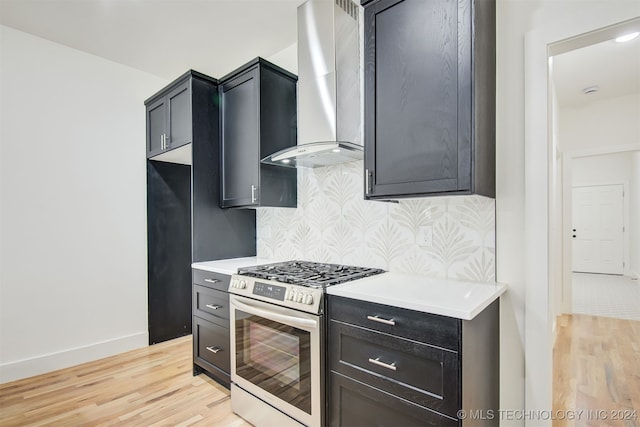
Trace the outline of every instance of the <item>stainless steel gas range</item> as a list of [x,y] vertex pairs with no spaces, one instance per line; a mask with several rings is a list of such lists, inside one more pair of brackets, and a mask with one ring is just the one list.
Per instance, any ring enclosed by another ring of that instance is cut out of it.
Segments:
[[301,261],[289,261],[237,269],[239,273],[232,276],[229,289],[230,294],[231,342],[233,350],[231,361],[231,395],[233,411],[256,426],[296,426],[321,427],[324,422],[325,322],[323,317],[326,287],[382,273],[380,269],[357,267]]

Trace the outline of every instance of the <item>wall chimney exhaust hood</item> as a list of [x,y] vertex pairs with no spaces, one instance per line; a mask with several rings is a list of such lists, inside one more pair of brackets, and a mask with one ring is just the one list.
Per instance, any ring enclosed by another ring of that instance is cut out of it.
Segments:
[[359,7],[350,0],[309,0],[297,8],[298,37],[298,145],[280,151],[262,159],[263,163],[292,167],[320,167],[363,159],[363,150],[361,139],[359,24]]

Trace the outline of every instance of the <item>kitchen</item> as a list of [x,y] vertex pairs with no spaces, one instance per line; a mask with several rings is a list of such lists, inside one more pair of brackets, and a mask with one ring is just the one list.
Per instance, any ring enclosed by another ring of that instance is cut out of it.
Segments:
[[[53,365],[73,364],[146,345],[146,226],[144,153],[140,144],[145,138],[142,102],[192,65],[186,65],[164,79],[134,70],[3,27],[3,58],[15,59],[3,61],[3,76],[11,76],[11,86],[3,84],[3,145],[2,348],[3,375],[17,361],[22,361],[21,369],[35,374],[40,367],[44,354]],[[574,12],[594,17],[583,21],[588,30],[637,15],[632,6],[603,13],[604,6],[567,5],[560,2],[506,2],[498,2],[498,101],[497,116],[496,279],[509,285],[509,293],[502,301],[502,407],[522,408],[525,400],[525,379],[535,385],[537,374],[524,372],[524,340],[525,294],[536,291],[525,287],[523,243],[524,217],[524,134],[523,113],[524,109],[522,47],[524,34],[529,30],[544,30],[550,23]],[[257,54],[235,59],[224,70],[211,74],[219,77]],[[112,124],[107,126],[95,117],[108,118]],[[10,144],[5,141],[27,141],[21,144]],[[40,126],[32,126],[33,114]],[[38,270],[31,264],[38,259]]]

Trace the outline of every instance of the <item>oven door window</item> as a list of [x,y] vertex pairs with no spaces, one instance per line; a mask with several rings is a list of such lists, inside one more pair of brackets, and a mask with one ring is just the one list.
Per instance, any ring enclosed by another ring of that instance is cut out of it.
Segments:
[[280,399],[285,401],[311,415],[311,406],[310,345],[311,337],[309,332],[236,309],[236,374]]

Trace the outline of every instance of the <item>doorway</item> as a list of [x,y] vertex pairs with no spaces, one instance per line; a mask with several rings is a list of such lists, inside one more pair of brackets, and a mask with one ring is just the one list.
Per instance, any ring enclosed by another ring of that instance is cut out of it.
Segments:
[[637,280],[633,280],[635,268],[632,261],[635,250],[631,244],[640,237],[640,220],[633,219],[640,216],[638,208],[640,198],[637,193],[640,186],[640,163],[636,165],[634,158],[640,159],[640,151],[633,150],[614,153],[585,156],[579,156],[570,152],[563,163],[567,169],[563,184],[565,199],[563,217],[568,230],[565,242],[567,255],[562,265],[565,274],[562,286],[566,288],[567,303],[560,307],[557,313],[576,313],[633,320],[640,320],[640,285]]
[[[525,308],[525,340],[527,371],[536,373],[525,377],[525,407],[530,408],[549,407],[551,401],[552,379],[552,351],[556,318],[567,301],[564,272],[561,266],[566,265],[568,246],[564,244],[564,239],[570,239],[571,228],[563,226],[568,223],[562,218],[563,206],[569,198],[562,198],[562,176],[568,171],[564,166],[565,156],[557,150],[555,110],[549,68],[553,56],[616,37],[616,33],[622,30],[635,30],[640,24],[638,4],[634,3],[614,8],[610,6],[599,8],[599,13],[592,13],[595,9],[575,7],[570,17],[560,19],[542,29],[528,32],[525,41],[525,158],[525,286],[527,302]],[[639,149],[640,144],[637,139],[629,144],[612,140],[615,133],[600,138],[611,143],[613,147],[627,145],[626,150]],[[603,154],[598,150],[592,149],[587,155]]]
[[[549,46],[550,147],[556,156],[550,156],[549,194],[550,260],[551,321],[560,313],[608,314],[618,318],[611,296],[618,295],[620,302],[635,301],[640,308],[640,298],[627,283],[638,274],[640,253],[631,241],[640,239],[640,220],[632,221],[640,216],[640,165],[635,162],[640,144],[640,129],[637,118],[640,113],[640,37],[623,43],[614,41],[619,34],[631,30],[615,25]],[[627,276],[627,280],[622,287],[605,275]],[[638,27],[639,19],[624,24]],[[603,282],[600,289],[593,288],[597,281]]]

